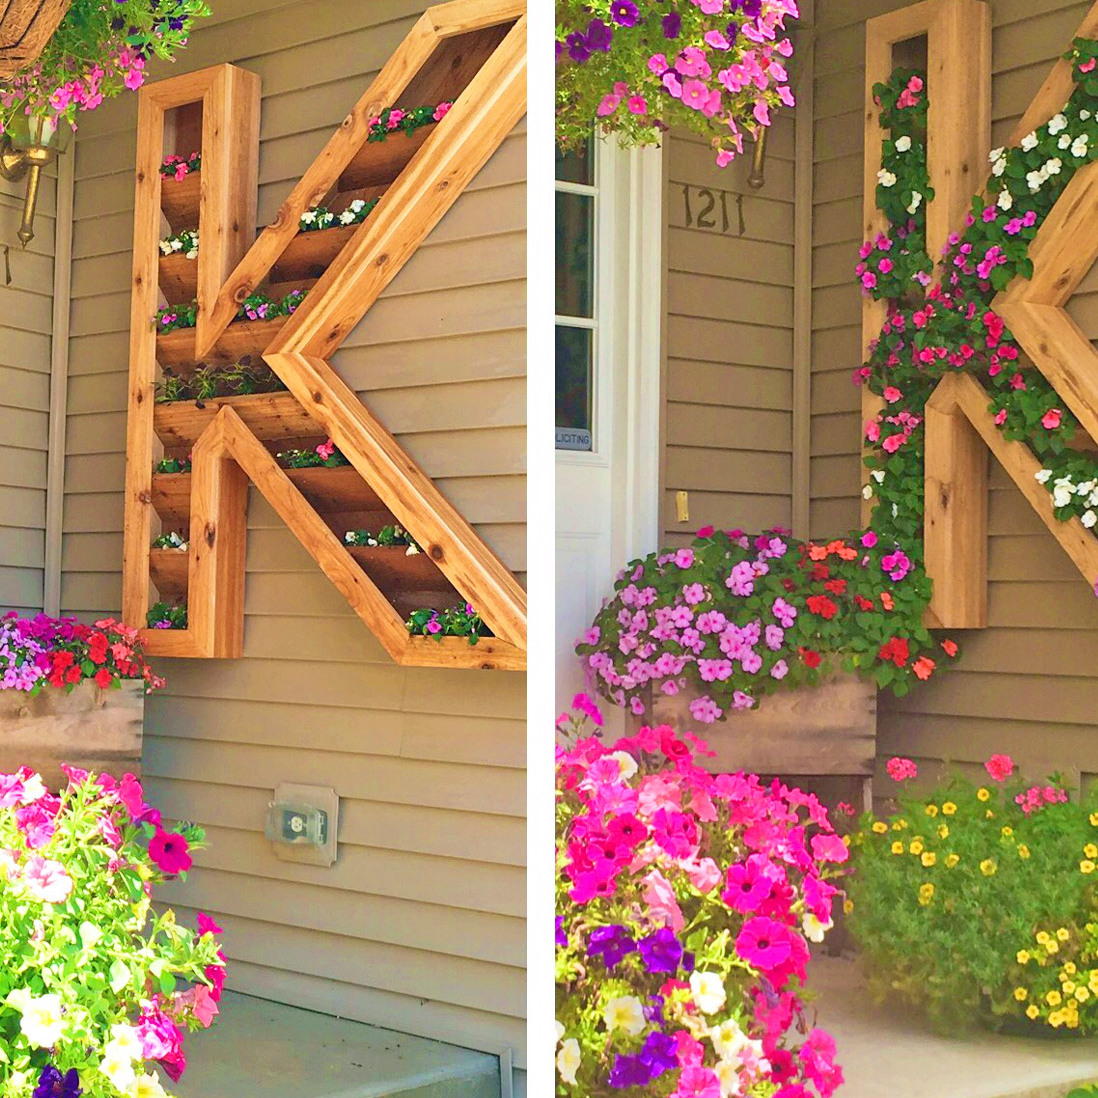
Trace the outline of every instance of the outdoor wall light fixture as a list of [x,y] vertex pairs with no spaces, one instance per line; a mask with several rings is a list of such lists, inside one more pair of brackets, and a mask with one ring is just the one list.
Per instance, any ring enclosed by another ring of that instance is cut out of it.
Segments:
[[751,169],[748,179],[749,186],[755,190],[761,189],[765,183],[765,165],[767,134],[769,130],[769,126],[759,126],[754,149]]
[[26,117],[18,127],[0,136],[0,177],[15,183],[26,177],[27,181],[21,225],[17,235],[24,249],[34,236],[33,223],[38,199],[42,169],[60,152],[60,132],[51,121],[36,117]]

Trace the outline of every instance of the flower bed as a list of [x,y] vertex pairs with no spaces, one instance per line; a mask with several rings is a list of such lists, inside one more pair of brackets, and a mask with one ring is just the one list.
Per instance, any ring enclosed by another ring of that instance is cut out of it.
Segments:
[[166,403],[184,400],[202,400],[259,393],[285,391],[286,387],[279,377],[261,359],[257,361],[246,355],[238,364],[229,366],[201,365],[186,375],[177,373],[169,366],[162,367],[162,379],[157,385],[157,403]]
[[731,711],[753,708],[766,693],[816,684],[840,666],[900,695],[935,672],[942,651],[951,659],[958,649],[951,640],[937,645],[921,621],[930,593],[926,576],[896,543],[887,544],[871,531],[823,544],[797,542],[778,528],[752,538],[739,531],[721,532],[709,527],[699,531],[692,547],[664,551],[631,563],[618,577],[614,592],[576,648],[602,694],[638,715],[644,714],[649,690],[673,696],[688,686],[697,694],[689,708],[694,720],[709,725]]
[[[680,739],[666,729],[645,729],[610,746],[590,737],[557,749],[557,1067],[560,1093],[585,1098],[661,1095],[827,1098],[843,1081],[831,1036],[816,1028],[797,1046],[793,1033],[805,1030],[803,986],[811,941],[820,942],[831,924],[832,878],[849,854],[815,797],[741,773],[712,776],[694,764],[694,755],[708,752],[704,743],[688,733]],[[602,722],[588,698],[575,700]]]
[[411,635],[421,635],[432,638],[441,642],[444,637],[466,637],[471,645],[476,645],[481,638],[493,635],[470,603],[460,606],[439,610],[427,608],[419,609],[412,612],[406,622],[406,627]]
[[348,460],[329,437],[325,442],[310,450],[297,449],[280,452],[276,454],[277,459],[283,462],[286,467],[295,469],[304,468],[325,467],[332,468],[350,465]]
[[771,122],[770,110],[779,104],[794,106],[785,63],[794,51],[789,38],[783,37],[786,18],[799,15],[794,0],[750,0],[732,7],[718,0],[658,4],[640,0],[557,0],[557,136],[562,149],[583,147],[590,138],[593,118],[603,132],[615,132],[623,145],[654,145],[672,128],[688,128],[713,141],[719,165],[724,166],[743,150],[744,131],[759,133]]
[[186,156],[170,155],[166,156],[160,167],[160,173],[163,178],[180,182],[189,175],[201,171],[201,154],[196,151]]
[[347,531],[344,537],[345,544],[356,547],[364,546],[371,547],[397,547],[404,548],[407,556],[421,554],[422,550],[415,540],[400,525],[386,525],[381,528],[376,536],[365,530],[359,530]]
[[[901,794],[897,812],[889,818],[866,817],[852,843],[854,870],[847,888],[852,905],[849,925],[860,945],[873,989],[883,998],[894,994],[926,1014],[936,1028],[949,1033],[980,1023],[993,1028],[1037,1032],[1053,1030],[1089,1035],[1098,1032],[1098,917],[1096,881],[1098,862],[1098,797],[1091,793],[1082,803],[1072,800],[1058,779],[1031,786],[1016,777],[1010,757],[996,755],[986,764],[989,780],[981,785],[955,777],[925,795]],[[892,759],[887,767],[894,780],[903,783],[917,777],[917,767],[908,759]]]
[[188,625],[186,604],[174,605],[164,601],[159,601],[152,606],[147,615],[146,623],[148,628],[161,630],[174,629],[186,629]]
[[160,241],[159,246],[162,256],[181,255],[188,260],[196,260],[198,256],[199,239],[197,230],[184,230]]
[[185,1069],[184,1033],[213,1023],[225,978],[225,962],[215,935],[221,931],[209,916],[199,915],[197,932],[178,924],[173,911],[153,912],[150,901],[153,886],[173,877],[185,878],[193,850],[203,845],[203,831],[187,823],[175,831],[165,826],[158,811],[145,803],[141,784],[129,773],[119,780],[68,767],[69,785],[56,797],[47,792],[39,776],[27,768],[0,776],[0,870],[6,882],[0,893],[0,937],[7,958],[0,1009],[0,1089],[7,1098],[117,1098],[122,1095],[156,1098],[165,1094],[155,1067],[177,1081]]
[[[259,291],[248,296],[238,309],[236,320],[272,320],[279,317],[292,315],[306,295],[306,290],[293,290],[277,301]],[[194,328],[197,324],[197,301],[186,305],[169,305],[158,310],[153,319],[159,334],[166,334],[173,331]]]

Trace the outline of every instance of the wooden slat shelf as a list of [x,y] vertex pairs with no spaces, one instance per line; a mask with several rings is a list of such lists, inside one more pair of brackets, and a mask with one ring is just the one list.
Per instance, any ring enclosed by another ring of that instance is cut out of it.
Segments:
[[358,223],[298,233],[289,243],[282,255],[271,269],[270,278],[272,282],[284,283],[315,279],[323,275],[338,253],[359,228]]
[[340,177],[337,188],[341,193],[364,187],[385,185],[393,182],[435,130],[437,122],[415,130],[410,136],[400,131],[389,135],[385,141],[365,142]]
[[475,645],[470,645],[465,638],[447,637],[440,640],[421,636],[409,637],[407,647],[400,661],[404,665],[429,667],[474,668],[489,670],[526,670],[526,653],[516,646],[496,638],[483,638]]
[[159,262],[159,286],[167,302],[173,305],[181,305],[189,303],[195,299],[197,292],[198,271],[197,260],[188,259],[183,253],[175,253],[168,255],[161,255]]
[[174,178],[164,178],[161,184],[161,208],[171,227],[173,234],[185,229],[194,229],[198,227],[201,180],[201,172],[192,172],[177,182]]
[[[348,546],[350,553],[374,582],[388,593],[397,588],[439,592],[449,589],[448,600],[452,603],[454,594],[452,587],[438,568],[426,553],[407,555],[405,546],[388,547]],[[417,606],[425,605],[421,600]]]
[[[260,321],[239,320],[232,323],[219,338],[210,354],[203,357],[204,362],[222,364],[234,364],[247,355],[261,355],[274,339],[288,318],[280,316],[270,320]],[[163,366],[182,368],[196,364],[196,330],[192,328],[181,328],[156,337],[156,360]]]
[[160,549],[152,548],[150,552],[150,566],[151,578],[162,600],[178,604],[186,599],[189,552],[175,549]]
[[172,449],[189,449],[208,426],[222,407],[231,406],[256,437],[262,440],[289,440],[285,448],[293,448],[293,444],[300,439],[318,437],[324,433],[288,391],[240,396],[214,398],[203,401],[201,407],[191,400],[157,404],[154,413],[154,430],[165,446]]

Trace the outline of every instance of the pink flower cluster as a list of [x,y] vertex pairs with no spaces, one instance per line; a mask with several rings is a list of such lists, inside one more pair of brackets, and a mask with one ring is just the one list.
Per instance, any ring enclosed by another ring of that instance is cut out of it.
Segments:
[[1036,785],[1027,789],[1015,797],[1015,802],[1021,807],[1024,814],[1028,816],[1048,805],[1068,802],[1068,794],[1063,790],[1051,785],[1042,786]]
[[899,782],[917,778],[918,770],[916,763],[907,758],[893,757],[887,762],[886,767],[887,772],[894,781]]
[[[681,1098],[742,1093],[762,1082],[778,1086],[774,1098],[828,1098],[843,1081],[832,1038],[815,1029],[799,1047],[790,1047],[794,1030],[805,1031],[801,991],[810,955],[809,939],[819,942],[830,925],[836,887],[827,881],[849,857],[816,796],[744,773],[713,775],[696,764],[695,754],[713,754],[701,739],[666,727],[647,728],[609,745],[591,737],[557,749],[558,869],[562,890],[557,923],[558,971],[569,971],[568,957],[582,958],[584,964],[558,987],[558,1014],[565,1036],[590,1032],[589,1018],[602,1018],[603,982],[613,978],[623,999],[645,1007],[626,1037],[596,1033],[596,1047],[580,1049],[586,1075],[573,1084],[593,1098],[666,1075],[658,1091]],[[743,967],[724,964],[729,941]]]

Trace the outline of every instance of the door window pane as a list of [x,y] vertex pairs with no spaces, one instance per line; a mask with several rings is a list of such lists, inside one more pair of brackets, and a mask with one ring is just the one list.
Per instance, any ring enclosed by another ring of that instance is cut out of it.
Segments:
[[557,325],[556,330],[556,449],[591,451],[592,447],[592,415],[593,333],[591,329]]
[[558,190],[556,197],[556,315],[592,318],[593,280],[594,196]]
[[594,185],[594,173],[593,169],[594,157],[592,143],[589,139],[586,146],[580,149],[566,153],[562,153],[558,146],[556,153],[556,180],[564,182],[585,185]]

